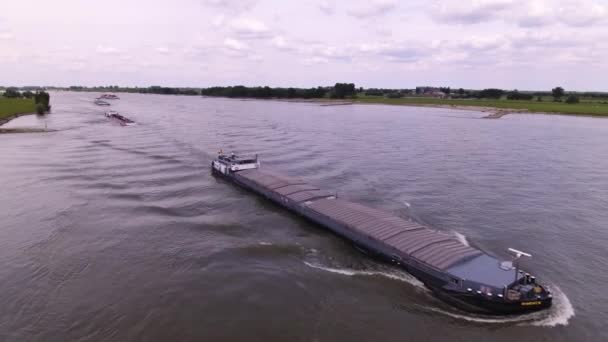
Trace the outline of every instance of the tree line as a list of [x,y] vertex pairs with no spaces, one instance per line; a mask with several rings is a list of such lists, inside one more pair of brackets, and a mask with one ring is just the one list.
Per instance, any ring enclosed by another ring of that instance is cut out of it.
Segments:
[[215,87],[205,88],[201,90],[201,94],[205,96],[213,96],[239,98],[288,98],[286,99],[297,98],[309,99],[318,98],[323,98],[327,97],[337,99],[351,98],[355,96],[357,91],[353,83],[337,83],[332,87],[294,88],[270,87],[266,86],[262,87],[248,87],[240,85],[236,86],[220,87]]
[[76,91],[115,92],[122,92],[152,94],[177,95],[199,95],[237,98],[301,98],[305,99],[320,98],[328,98],[341,99],[355,97],[358,91],[363,91],[363,88],[357,89],[354,83],[337,83],[333,86],[325,87],[320,86],[309,88],[283,87],[273,87],[263,86],[249,87],[241,85],[231,86],[218,86],[206,88],[184,88],[153,86],[142,88],[136,87],[102,86],[95,87],[75,86],[70,86],[67,90]]
[[372,96],[380,96],[388,98],[400,98],[406,96],[430,96],[455,99],[499,99],[528,101],[533,100],[542,101],[549,97],[553,97],[553,101],[571,103],[576,103],[580,100],[580,96],[596,98],[608,98],[608,93],[594,92],[574,93],[570,91],[567,95],[562,87],[556,87],[549,91],[530,91],[506,90],[498,88],[488,88],[479,90],[459,88],[452,88],[448,86],[435,87],[431,86],[419,86],[412,89],[372,88],[365,89],[361,87],[357,88],[354,83],[337,83],[332,86],[321,86],[309,88],[257,86],[251,87],[242,85],[230,86],[220,86],[205,88],[188,88],[155,86],[145,87],[121,87],[114,85],[92,87],[72,86],[67,89],[75,91],[120,92],[173,95],[198,95],[220,97],[243,98],[261,98],[265,99],[274,98],[296,99],[297,98],[308,99],[329,98],[336,99],[355,98],[359,95]]
[[114,85],[108,86],[98,86],[94,87],[76,86],[70,86],[67,90],[74,91],[105,92],[121,92],[134,93],[151,94],[174,95],[201,95],[200,88],[193,88],[171,87],[154,86],[146,87],[121,87]]

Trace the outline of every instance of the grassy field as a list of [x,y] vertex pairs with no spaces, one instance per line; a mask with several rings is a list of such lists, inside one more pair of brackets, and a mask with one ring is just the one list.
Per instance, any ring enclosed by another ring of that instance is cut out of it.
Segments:
[[4,98],[0,97],[0,121],[11,116],[16,114],[29,113],[36,113],[36,107],[35,103],[33,99],[24,99]]
[[371,96],[359,95],[355,101],[365,103],[373,103],[395,105],[433,105],[456,106],[489,107],[500,109],[509,109],[526,110],[532,112],[557,113],[563,114],[576,115],[608,116],[608,104],[606,99],[596,100],[581,99],[581,102],[577,104],[568,104],[561,102],[553,102],[550,98],[544,99],[541,103],[535,100],[531,101],[520,101],[501,99],[495,100],[473,99],[443,99],[420,97],[407,97],[395,99],[391,99],[378,96]]

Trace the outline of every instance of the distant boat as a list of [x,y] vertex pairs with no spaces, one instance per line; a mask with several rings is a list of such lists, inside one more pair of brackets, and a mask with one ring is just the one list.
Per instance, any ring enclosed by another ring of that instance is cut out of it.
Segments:
[[119,97],[113,94],[102,94],[98,99],[115,100],[119,99]]
[[109,111],[105,113],[105,116],[111,119],[113,119],[117,121],[123,126],[131,126],[136,124],[135,122],[121,115],[116,111]]
[[101,99],[97,99],[94,101],[94,105],[95,104],[99,106],[110,106],[110,103],[102,100]]

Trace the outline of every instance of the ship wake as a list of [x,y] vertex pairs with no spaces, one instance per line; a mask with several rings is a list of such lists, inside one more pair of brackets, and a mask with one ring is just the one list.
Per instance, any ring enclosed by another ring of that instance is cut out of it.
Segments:
[[384,269],[381,268],[377,270],[360,270],[345,268],[336,268],[328,267],[304,261],[304,264],[312,268],[346,276],[379,276],[394,280],[401,281],[409,284],[417,288],[427,291],[429,291],[424,285],[424,284],[414,277],[404,272],[399,272],[398,270]]
[[[550,309],[523,315],[502,317],[498,316],[488,316],[471,314],[460,311],[451,311],[447,309],[432,305],[427,306],[415,305],[421,307],[422,310],[429,311],[450,317],[455,319],[474,323],[485,324],[513,324],[527,326],[554,327],[559,326],[567,326],[571,318],[575,317],[575,311],[568,297],[562,292],[560,288],[555,286],[551,286],[553,295],[553,304]],[[420,281],[408,273],[393,269],[385,268],[380,266],[376,269],[366,269],[362,270],[349,268],[331,267],[325,266],[315,263],[304,261],[304,264],[309,267],[344,276],[354,277],[357,276],[378,276],[403,282],[430,293],[430,290]]]
[[568,297],[556,286],[552,286],[552,291],[554,296],[553,301],[553,306],[549,309],[524,315],[500,317],[475,315],[459,312],[453,312],[435,307],[423,307],[424,310],[430,311],[454,318],[460,320],[477,323],[486,324],[513,324],[525,326],[555,327],[558,326],[567,326],[571,318],[575,316],[575,311]]

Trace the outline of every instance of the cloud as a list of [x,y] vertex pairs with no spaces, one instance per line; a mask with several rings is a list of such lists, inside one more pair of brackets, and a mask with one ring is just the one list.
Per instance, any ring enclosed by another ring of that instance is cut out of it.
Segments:
[[356,52],[349,46],[340,46],[326,45],[315,43],[309,44],[301,43],[297,51],[300,54],[306,56],[305,60],[307,64],[316,63],[325,63],[331,61],[335,61],[348,62],[352,60]]
[[209,6],[228,13],[239,13],[251,10],[257,3],[257,0],[204,0],[204,3]]
[[516,15],[518,16],[516,19],[519,25],[523,27],[539,27],[548,25],[552,23],[554,19],[555,14],[554,9],[550,7],[542,0],[531,0],[523,4],[525,9]]
[[5,20],[1,17],[0,18],[0,40],[12,40],[14,37],[10,29],[6,28],[5,23],[4,25]]
[[500,16],[500,12],[510,8],[514,1],[510,0],[448,0],[446,1],[438,1],[434,4],[432,12],[433,17],[439,21],[454,23],[460,23],[473,24],[496,19]]
[[268,38],[272,36],[270,29],[261,21],[255,19],[249,18],[238,18],[231,21],[229,25],[232,32],[238,36],[243,39],[255,39]]
[[289,44],[283,36],[275,36],[271,41],[271,43],[275,48],[286,51],[294,50],[294,47]]
[[539,27],[557,24],[562,24],[568,26],[589,26],[608,21],[608,5],[600,3],[596,0],[565,0],[561,1],[541,0],[442,0],[437,2],[432,6],[431,15],[436,21],[444,23],[475,24],[493,21],[502,21],[506,23],[514,23],[522,27]]
[[536,50],[543,49],[567,49],[579,46],[589,46],[593,41],[588,41],[588,39],[579,37],[574,38],[566,36],[565,37],[559,33],[531,31],[524,32],[511,35],[505,38],[509,41],[510,46],[516,49],[532,49]]
[[224,24],[226,20],[226,16],[222,14],[215,16],[212,21],[212,25],[215,27],[219,27],[223,25]]
[[11,32],[7,31],[0,31],[0,40],[11,40],[15,37],[14,36]]
[[263,57],[259,55],[256,54],[248,56],[248,59],[255,62],[261,62],[263,61]]
[[502,49],[508,47],[510,43],[504,37],[500,36],[471,36],[465,40],[457,41],[456,46],[453,46],[454,48],[461,49],[468,51],[484,51]]
[[244,52],[249,50],[250,49],[248,45],[238,40],[230,38],[226,38],[223,43],[223,46],[229,50],[235,52]]
[[97,53],[105,55],[117,54],[119,51],[118,49],[113,47],[100,45],[98,47],[97,45],[96,51]]
[[263,62],[263,57],[255,51],[247,44],[239,40],[232,38],[226,38],[223,42],[223,46],[225,51],[228,56],[242,58],[255,62]]
[[318,7],[321,12],[327,15],[333,15],[335,11],[335,8],[333,4],[326,1],[321,1],[323,2],[319,3]]
[[363,44],[359,45],[359,51],[363,54],[369,56],[383,57],[385,60],[393,62],[414,62],[430,56],[431,54],[432,47],[423,45],[426,43],[412,42],[383,42],[385,43]]
[[74,61],[67,63],[63,66],[65,70],[75,72],[83,71],[87,67],[87,63],[83,61],[81,61],[77,60],[79,61]]
[[323,48],[319,51],[321,56],[325,57],[326,58],[337,60],[349,60],[353,58],[353,54],[350,50],[349,48],[343,48],[332,46],[328,46]]
[[169,54],[171,52],[169,48],[160,46],[162,47],[157,47],[156,46],[155,51],[160,54],[165,55]]
[[371,0],[365,2],[365,4],[351,9],[346,12],[350,15],[359,18],[369,18],[384,15],[395,9],[397,4],[395,0]]
[[329,61],[327,58],[316,56],[311,57],[306,58],[301,62],[306,65],[325,64],[329,63]]
[[581,0],[583,1],[567,2],[559,6],[557,11],[558,20],[565,24],[572,26],[588,26],[607,21],[608,19],[608,4],[601,4],[593,1],[589,1]]

